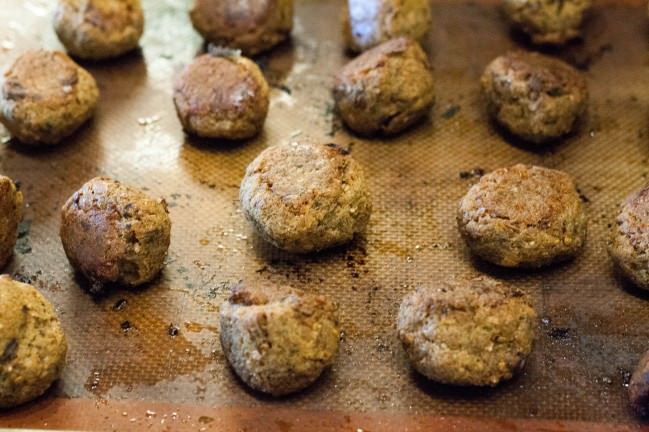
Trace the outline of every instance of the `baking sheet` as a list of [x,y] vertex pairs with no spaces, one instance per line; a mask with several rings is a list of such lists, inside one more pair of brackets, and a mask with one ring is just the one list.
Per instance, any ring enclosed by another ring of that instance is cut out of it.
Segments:
[[[437,101],[429,121],[394,139],[366,140],[348,133],[334,116],[330,89],[333,74],[347,61],[339,28],[340,1],[298,0],[292,41],[257,59],[273,87],[271,108],[264,132],[258,138],[238,144],[192,139],[182,133],[171,99],[173,80],[185,64],[205,48],[186,17],[189,0],[144,0],[147,24],[141,51],[112,62],[83,64],[96,76],[102,95],[95,119],[62,146],[42,151],[27,150],[10,141],[0,148],[0,172],[20,181],[28,207],[15,258],[5,271],[36,286],[56,305],[69,341],[68,364],[61,381],[46,395],[43,428],[59,400],[123,401],[139,408],[123,417],[158,425],[161,414],[141,409],[149,403],[195,407],[231,407],[386,414],[395,417],[446,416],[564,420],[636,425],[639,421],[626,405],[626,382],[639,357],[649,346],[649,295],[637,292],[616,275],[604,248],[618,202],[649,179],[647,21],[642,2],[599,2],[587,23],[584,42],[551,52],[583,68],[591,94],[588,113],[578,133],[545,150],[528,149],[501,134],[486,119],[477,81],[486,63],[511,47],[527,47],[524,38],[510,30],[494,2],[434,1],[434,26],[426,46],[435,67]],[[541,318],[536,346],[522,374],[495,389],[458,389],[429,382],[411,371],[395,334],[394,321],[401,298],[414,287],[456,275],[483,272],[528,289]],[[341,144],[365,167],[374,199],[374,213],[366,236],[347,247],[315,255],[294,257],[267,246],[254,233],[239,211],[238,186],[247,164],[266,146],[304,136]],[[571,172],[579,186],[590,216],[589,237],[584,253],[572,262],[538,271],[501,270],[472,259],[458,235],[454,219],[457,202],[479,173],[520,162],[537,164]],[[329,295],[339,303],[343,334],[337,364],[311,388],[289,398],[273,399],[247,390],[228,368],[218,341],[218,306],[238,280],[248,284],[282,284]],[[91,298],[68,264],[58,238],[59,208],[86,179],[106,174],[168,200],[173,227],[168,265],[159,280],[144,289],[115,291],[102,298]],[[52,0],[0,0],[0,66],[4,68],[27,47],[60,48],[51,27]],[[19,425],[29,410],[6,413],[6,425]],[[169,336],[169,326],[179,329],[176,337]],[[207,430],[217,423],[195,423]]]

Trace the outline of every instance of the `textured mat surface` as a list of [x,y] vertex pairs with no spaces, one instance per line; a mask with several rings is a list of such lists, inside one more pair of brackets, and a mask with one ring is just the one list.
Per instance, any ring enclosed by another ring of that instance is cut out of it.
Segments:
[[[175,75],[203,48],[186,15],[189,0],[144,0],[147,22],[142,51],[117,61],[85,65],[98,80],[102,93],[96,118],[65,144],[47,151],[29,151],[10,141],[0,149],[0,172],[20,181],[28,206],[16,255],[7,272],[36,285],[58,308],[70,344],[68,366],[61,381],[48,397],[142,400],[214,406],[235,405],[459,416],[520,417],[630,423],[636,421],[627,407],[625,382],[643,351],[649,348],[649,296],[637,292],[616,276],[606,252],[606,241],[618,202],[649,179],[647,22],[643,5],[599,3],[586,26],[585,41],[554,53],[583,68],[590,90],[589,112],[578,133],[543,151],[528,150],[503,135],[486,120],[477,80],[488,61],[512,47],[526,47],[524,39],[511,31],[495,5],[469,2],[435,2],[434,29],[426,45],[435,67],[438,100],[428,121],[393,140],[364,140],[347,133],[333,114],[330,87],[333,75],[346,60],[338,24],[340,1],[298,0],[293,40],[258,60],[274,88],[268,121],[261,137],[238,145],[194,140],[183,135],[170,98]],[[412,372],[395,335],[394,320],[401,298],[414,287],[454,275],[484,272],[526,288],[532,295],[541,318],[535,349],[521,376],[494,389],[458,389],[432,384]],[[374,213],[366,236],[348,247],[313,256],[290,256],[271,248],[255,236],[239,211],[238,187],[246,165],[266,146],[305,135],[346,146],[365,168],[374,197]],[[571,172],[586,202],[590,220],[589,238],[583,254],[572,262],[539,271],[503,271],[472,259],[457,233],[454,219],[457,202],[480,173],[519,162],[534,163]],[[234,282],[253,284],[286,284],[331,296],[339,303],[344,332],[337,363],[310,390],[277,401],[248,391],[228,369],[218,341],[218,306]],[[69,195],[90,177],[106,174],[168,200],[173,226],[169,263],[160,279],[144,289],[116,291],[101,299],[90,298],[68,264],[58,237],[59,209]],[[26,47],[60,48],[50,24],[52,0],[1,0],[12,7],[0,7],[0,66],[4,68]],[[175,338],[169,335],[170,326],[179,329]]]

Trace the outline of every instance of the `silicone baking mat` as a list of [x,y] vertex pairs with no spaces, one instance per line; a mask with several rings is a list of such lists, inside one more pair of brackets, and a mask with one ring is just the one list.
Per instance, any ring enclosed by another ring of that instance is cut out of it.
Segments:
[[[70,344],[64,376],[43,399],[18,409],[0,413],[0,425],[50,428],[127,429],[302,430],[304,426],[353,430],[439,430],[489,427],[498,430],[634,428],[640,424],[626,404],[627,379],[642,353],[649,348],[649,295],[638,292],[617,276],[606,252],[606,241],[619,201],[649,180],[649,73],[648,28],[645,5],[640,2],[598,2],[586,24],[584,40],[550,52],[582,68],[590,88],[589,110],[577,133],[545,149],[530,149],[501,134],[486,118],[477,80],[488,61],[512,47],[528,48],[524,37],[511,30],[495,2],[435,1],[433,29],[425,45],[435,67],[436,103],[428,121],[393,139],[362,139],[346,131],[334,113],[330,91],[333,75],[347,60],[341,36],[340,1],[297,0],[293,39],[257,59],[273,87],[270,114],[260,137],[240,143],[198,140],[183,135],[171,98],[174,78],[205,47],[188,20],[189,0],[144,0],[147,24],[140,51],[114,61],[84,64],[97,79],[102,97],[94,120],[61,146],[31,151],[9,140],[0,149],[0,172],[19,181],[28,206],[15,256],[6,272],[35,285],[56,305]],[[429,382],[412,371],[395,334],[395,316],[402,297],[414,288],[456,275],[483,272],[529,290],[540,316],[536,346],[522,374],[493,389],[454,388]],[[268,246],[255,235],[239,210],[238,187],[246,166],[266,146],[307,136],[346,147],[365,168],[374,199],[374,212],[366,235],[347,247],[308,256],[288,255]],[[589,237],[582,255],[570,262],[538,271],[501,270],[473,259],[456,231],[456,203],[481,173],[522,161],[564,170],[574,176],[590,216]],[[338,360],[312,388],[290,397],[274,399],[249,391],[229,369],[218,343],[218,307],[233,283],[287,285],[330,296],[338,302],[343,330]],[[58,235],[60,206],[82,183],[97,175],[108,175],[167,199],[173,224],[171,246],[166,269],[157,281],[142,289],[113,291],[98,299],[90,296],[67,262]],[[27,47],[61,48],[51,27],[52,0],[0,0],[0,66],[5,67]]]

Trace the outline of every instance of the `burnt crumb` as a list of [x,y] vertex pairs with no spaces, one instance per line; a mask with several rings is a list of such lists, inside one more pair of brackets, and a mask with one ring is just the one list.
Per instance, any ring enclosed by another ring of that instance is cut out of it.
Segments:
[[349,151],[346,149],[337,145],[338,144],[332,143],[327,143],[326,146],[335,150],[340,154],[343,155],[349,155]]
[[351,273],[352,278],[359,278],[359,276],[360,276],[358,272],[355,271]]
[[32,284],[32,278],[29,276],[25,274],[19,272],[15,272],[12,276],[13,279],[19,282],[25,283],[28,284]]
[[268,266],[265,265],[260,268],[255,270],[255,272],[260,274],[266,272],[268,270]]
[[482,177],[485,173],[485,170],[481,168],[475,168],[469,171],[460,171],[459,176],[461,179],[478,178]]
[[453,104],[455,105],[448,106],[450,107],[443,113],[442,112],[442,117],[447,120],[452,118],[460,111],[461,107],[458,105]]
[[571,334],[571,330],[570,328],[560,327],[553,327],[548,333],[549,336],[554,339],[559,340],[564,340],[570,338]]
[[17,191],[20,191],[22,186],[22,182],[19,180],[14,180],[14,183]]
[[291,88],[283,84],[282,84],[280,85],[272,86],[275,88],[282,91],[287,94],[292,96],[292,92]]
[[630,387],[629,386],[632,374],[631,371],[628,370],[619,366],[616,368],[618,373],[622,378],[622,386],[626,388]]
[[583,203],[589,203],[591,202],[589,198],[578,188],[577,187],[577,191],[579,195],[579,197]]
[[172,337],[176,337],[177,336],[179,332],[179,328],[175,325],[172,323],[171,323],[168,328],[168,335]]
[[120,311],[124,309],[128,303],[126,299],[120,299],[114,304],[113,309],[117,311]]
[[121,322],[120,327],[121,329],[124,334],[128,334],[132,329],[131,323],[128,320]]

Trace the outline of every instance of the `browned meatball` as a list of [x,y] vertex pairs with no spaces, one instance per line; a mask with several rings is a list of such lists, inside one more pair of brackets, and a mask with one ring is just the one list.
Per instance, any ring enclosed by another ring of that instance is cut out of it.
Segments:
[[7,275],[1,275],[0,280],[0,410],[22,404],[40,396],[60,377],[65,364],[67,345],[61,324],[52,304],[43,297],[37,289],[30,285],[14,281]]
[[0,269],[6,266],[13,253],[17,238],[18,226],[22,218],[22,211],[23,197],[21,192],[17,191],[16,186],[10,178],[4,176],[0,176]]
[[547,44],[560,45],[580,35],[580,27],[585,15],[592,6],[592,0],[504,0],[503,5],[505,11],[513,23],[530,36],[533,43],[538,44]]
[[277,396],[299,391],[313,383],[327,367],[333,364],[338,347],[340,330],[338,325],[336,306],[324,296],[308,294],[300,290],[287,288],[269,289],[259,289],[236,287],[229,299],[220,306],[220,338],[223,350],[230,364],[240,378],[254,389]]
[[199,57],[185,69],[175,85],[174,100],[178,116],[185,130],[189,133],[208,138],[243,139],[252,137],[258,134],[262,128],[268,112],[269,102],[269,87],[258,66],[247,58],[235,55],[231,56],[221,56],[213,54],[206,54]]
[[571,258],[582,249],[586,239],[587,217],[573,180],[568,174],[561,171],[541,167],[520,164],[496,170],[482,177],[478,183],[471,187],[460,203],[457,216],[459,230],[472,251],[484,260],[506,267],[538,267]]
[[194,0],[190,13],[191,20],[196,30],[207,40],[215,45],[239,49],[247,55],[253,55],[267,50],[286,39],[292,30],[293,20],[293,0],[263,0],[241,1],[206,0]]
[[152,280],[162,270],[169,245],[171,225],[165,201],[161,199],[152,199],[143,192],[106,177],[98,177],[87,182],[81,189],[74,193],[62,208],[62,220],[60,234],[65,252],[72,265],[92,282],[91,291],[101,291],[104,284],[114,283],[130,286],[137,286]]
[[0,120],[17,140],[29,144],[56,144],[77,130],[84,122],[90,118],[96,105],[99,93],[95,80],[88,72],[79,66],[64,53],[54,51],[39,50],[26,52],[5,72],[0,99]]
[[608,249],[613,260],[625,275],[639,288],[649,290],[649,257],[646,252],[649,248],[649,184],[628,196],[616,219],[616,223],[613,229],[612,241]]
[[586,81],[576,69],[560,60],[536,53],[521,51],[513,51],[497,58],[488,65],[481,78],[482,89],[486,98],[489,113],[499,124],[513,134],[527,141],[540,144],[557,139],[573,130],[579,117],[585,112],[588,96]]
[[144,29],[144,17],[142,8],[139,0],[59,0],[54,18],[54,25],[56,33],[70,55],[85,59],[100,60],[119,56],[136,48]]
[[240,187],[240,200],[243,211],[262,237],[279,248],[294,253],[305,253],[322,250],[346,243],[352,240],[356,234],[363,232],[368,223],[372,209],[371,198],[362,168],[348,153],[334,144],[322,145],[306,140],[276,145],[265,149],[248,167]]
[[358,52],[369,49],[393,38],[404,36],[418,40],[422,40],[428,34],[431,24],[430,0],[346,0],[343,11],[343,32],[348,48],[353,51]]
[[537,315],[527,294],[520,290],[484,276],[475,278],[458,278],[443,282],[435,281],[431,287],[420,288],[405,297],[401,305],[397,321],[398,335],[415,369],[430,379],[444,383],[458,385],[493,386],[512,377],[515,372],[521,369],[532,349],[537,323]]
[[399,133],[427,115],[434,102],[434,84],[432,69],[424,52],[416,41],[406,38],[397,38],[384,43],[364,53],[343,67],[336,77],[333,93],[339,113],[347,126],[358,133],[366,135],[379,133],[388,135]]

